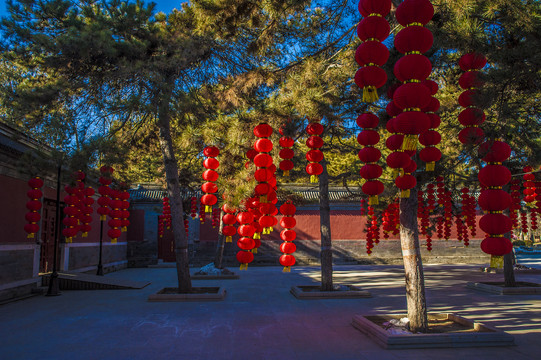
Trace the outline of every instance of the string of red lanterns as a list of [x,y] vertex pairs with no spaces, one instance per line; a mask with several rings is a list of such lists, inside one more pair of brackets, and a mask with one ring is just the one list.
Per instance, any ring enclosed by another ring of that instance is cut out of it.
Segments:
[[[292,160],[294,156],[293,145],[294,147],[294,139],[289,136],[282,136],[279,140],[279,144],[281,149],[278,156],[282,159],[279,164],[279,168],[283,171],[283,176],[288,177],[290,171],[294,168],[294,164]],[[280,130],[281,135],[283,130]]]
[[35,177],[28,180],[28,185],[31,189],[27,192],[27,196],[30,200],[26,203],[26,207],[29,211],[25,216],[26,221],[28,222],[24,227],[24,229],[27,234],[27,238],[34,238],[36,233],[38,233],[40,228],[39,224],[41,217],[40,211],[42,207],[41,199],[43,195],[41,189],[44,183],[40,177]]
[[253,237],[255,230],[252,224],[254,218],[251,212],[247,211],[240,211],[237,216],[237,222],[240,224],[237,230],[240,237],[237,242],[238,247],[242,250],[237,252],[236,257],[240,264],[240,270],[247,270],[249,263],[253,261],[254,257],[253,253],[250,251],[254,248],[255,244]]
[[376,163],[381,159],[381,151],[375,147],[379,142],[380,136],[376,129],[380,119],[375,115],[371,113],[363,113],[357,117],[356,122],[362,129],[357,138],[358,143],[364,147],[358,151],[358,157],[364,164],[360,171],[361,177],[366,180],[361,189],[369,197],[368,204],[373,205],[379,204],[378,196],[383,192],[384,188],[383,183],[377,179],[382,175],[382,167]]
[[207,170],[203,172],[202,177],[206,182],[202,184],[201,189],[204,194],[201,198],[201,204],[205,206],[204,212],[208,213],[212,213],[212,206],[217,203],[217,198],[215,194],[218,190],[217,186],[215,183],[219,176],[215,170],[219,167],[219,162],[216,158],[220,152],[218,148],[214,146],[208,146],[204,148],[203,154],[207,157],[203,162],[203,165]]
[[324,142],[320,135],[322,135],[324,129],[323,125],[320,124],[318,119],[310,119],[310,123],[306,126],[306,131],[309,136],[306,141],[306,146],[312,150],[307,152],[306,157],[308,163],[306,166],[306,171],[309,176],[310,174],[310,183],[318,183],[318,176],[322,173],[323,169],[322,165],[320,163],[324,158],[323,152],[319,150],[324,144]]
[[234,225],[236,224],[236,215],[235,217],[236,210],[228,205],[227,203],[223,203],[222,210],[225,213],[222,217],[222,221],[224,224],[222,231],[222,233],[226,238],[225,242],[232,242],[232,237],[238,232]]
[[459,141],[465,145],[480,144],[484,138],[484,131],[479,127],[485,120],[485,115],[482,109],[479,108],[479,89],[483,84],[480,74],[480,70],[486,65],[487,61],[486,57],[482,54],[475,52],[470,52],[462,56],[459,61],[459,66],[464,72],[459,79],[459,86],[463,89],[465,89],[459,97],[458,101],[461,106],[465,108],[459,115],[458,120],[465,127],[460,132],[458,136]]
[[389,50],[382,42],[388,37],[390,30],[389,24],[385,18],[389,13],[391,8],[391,0],[361,0],[358,4],[358,9],[363,18],[357,26],[357,34],[362,43],[357,49],[355,55],[355,60],[361,68],[357,70],[354,79],[355,83],[363,90],[363,96],[362,98],[364,102],[374,102],[379,99],[377,89],[383,86],[387,80],[387,74],[381,67],[387,62],[389,55]]
[[279,257],[280,265],[284,266],[283,271],[286,272],[290,272],[291,267],[295,264],[296,260],[293,254],[296,250],[296,246],[293,242],[296,238],[296,233],[293,229],[296,225],[296,221],[294,217],[297,208],[290,202],[286,202],[280,206],[280,212],[283,216],[279,224],[285,229],[280,232],[280,237],[284,242],[280,246],[280,251],[284,254]]

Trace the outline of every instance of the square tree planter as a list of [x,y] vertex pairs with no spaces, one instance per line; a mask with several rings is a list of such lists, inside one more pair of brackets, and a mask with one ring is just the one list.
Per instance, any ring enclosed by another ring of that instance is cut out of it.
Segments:
[[431,313],[429,316],[429,323],[438,324],[440,325],[431,327],[434,332],[414,334],[393,334],[384,329],[382,325],[383,322],[403,317],[406,315],[357,315],[353,317],[352,324],[353,326],[370,337],[383,347],[389,349],[426,348],[480,347],[491,346],[510,346],[515,345],[513,336],[484,324],[472,321],[456,315],[450,314],[445,314]]
[[149,295],[148,301],[155,302],[174,302],[197,301],[220,301],[225,298],[226,292],[224,288],[220,287],[192,287],[192,293],[178,293],[176,288],[165,288],[159,291],[158,293]]
[[501,295],[524,295],[541,294],[541,284],[529,282],[516,281],[517,287],[505,287],[503,282],[468,282],[466,287],[485,292],[493,293]]
[[361,298],[367,298],[372,296],[369,292],[352,285],[334,285],[335,290],[331,291],[320,291],[320,285],[307,285],[305,286],[293,286],[290,291],[296,298],[301,299],[338,299]]

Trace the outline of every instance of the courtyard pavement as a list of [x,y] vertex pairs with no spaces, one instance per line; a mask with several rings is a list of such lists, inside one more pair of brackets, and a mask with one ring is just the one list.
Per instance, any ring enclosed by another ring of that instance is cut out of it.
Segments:
[[[285,360],[414,359],[418,360],[499,359],[541,359],[541,295],[495,295],[466,288],[466,281],[499,281],[503,275],[481,273],[479,265],[425,265],[427,303],[431,312],[450,312],[494,326],[513,335],[517,346],[498,348],[477,348],[385,350],[351,325],[352,315],[370,313],[402,313],[406,306],[402,266],[377,266],[349,265],[334,267],[334,283],[357,285],[371,292],[373,298],[355,299],[298,300],[289,293],[290,286],[316,284],[320,278],[319,267],[294,267],[291,273],[283,273],[279,267],[251,267],[240,273],[240,280],[194,280],[194,286],[224,286],[228,292],[225,300],[218,302],[148,302],[147,297],[163,288],[176,286],[175,268],[128,269],[105,275],[113,278],[152,282],[149,286],[138,290],[98,290],[64,291],[57,297],[38,296],[0,305],[0,360],[33,359],[186,359]],[[541,282],[541,275],[517,275],[517,280]]]

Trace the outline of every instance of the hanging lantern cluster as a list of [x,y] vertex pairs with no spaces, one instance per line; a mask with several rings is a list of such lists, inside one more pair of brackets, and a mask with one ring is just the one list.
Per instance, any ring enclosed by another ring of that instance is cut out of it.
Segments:
[[390,237],[389,233],[390,233],[394,230],[391,218],[391,210],[390,205],[392,204],[389,204],[382,213],[382,225],[383,235],[384,239],[388,239]]
[[36,233],[39,231],[39,226],[38,224],[41,219],[40,211],[42,207],[41,199],[43,195],[41,189],[44,183],[40,177],[34,177],[29,180],[28,184],[31,189],[27,193],[28,198],[30,199],[26,204],[26,206],[29,211],[25,216],[26,221],[28,222],[24,227],[24,229],[27,234],[27,238],[34,238]]
[[79,206],[80,199],[77,196],[77,187],[73,187],[68,185],[64,188],[67,194],[64,198],[65,205],[64,212],[66,216],[63,220],[63,224],[65,227],[62,231],[62,233],[65,238],[66,243],[71,243],[79,231],[79,218],[81,214]]
[[220,217],[220,209],[218,208],[213,208],[212,213],[212,217],[211,222],[212,228],[214,228],[219,225]]
[[521,229],[523,233],[527,233],[529,230],[528,218],[528,214],[526,211],[522,211],[520,215],[521,217]]
[[431,80],[424,80],[422,83],[429,89],[432,96],[428,106],[422,109],[422,110],[428,117],[430,121],[429,129],[426,131],[421,133],[419,137],[419,141],[424,147],[419,153],[420,160],[426,163],[425,171],[434,171],[435,167],[435,163],[441,159],[442,155],[441,151],[436,147],[441,141],[441,136],[437,129],[441,122],[440,116],[436,114],[440,107],[440,101],[433,96],[438,92],[438,87],[437,83]]
[[536,196],[535,176],[536,175],[532,173],[533,169],[530,165],[523,168],[523,173],[525,173],[523,176],[523,185],[524,189],[523,191],[524,197],[523,199],[527,205],[531,206],[535,200]]
[[192,219],[195,219],[197,216],[197,198],[194,196],[192,196],[190,200],[190,215]]
[[404,28],[397,33],[394,43],[397,50],[405,55],[396,62],[394,69],[395,77],[402,83],[393,93],[393,102],[402,112],[397,115],[393,125],[397,133],[404,134],[402,149],[406,151],[413,151],[417,149],[417,137],[430,128],[430,118],[422,111],[432,103],[431,90],[423,83],[431,73],[432,67],[430,60],[422,54],[429,50],[433,42],[433,37],[430,31],[425,26],[432,18],[434,10],[430,0],[406,0],[398,6],[396,13],[396,19]]
[[163,237],[166,228],[170,230],[172,219],[171,214],[171,210],[170,206],[169,199],[168,197],[164,197],[162,201],[162,213],[158,218],[158,234],[160,238]]
[[360,0],[358,4],[358,9],[363,18],[357,27],[357,34],[362,43],[357,49],[355,55],[355,59],[360,67],[356,73],[354,78],[355,82],[363,91],[363,102],[374,102],[379,99],[377,89],[383,86],[387,80],[387,74],[381,67],[386,63],[389,57],[389,52],[386,46],[382,42],[388,37],[390,30],[389,24],[385,18],[389,13],[391,8],[391,0]]
[[254,173],[254,177],[258,183],[255,188],[255,193],[259,198],[259,203],[267,203],[267,195],[271,192],[272,188],[269,182],[273,176],[273,172],[269,169],[273,164],[273,160],[270,154],[273,148],[273,142],[268,138],[272,135],[273,131],[271,126],[265,123],[261,123],[254,128],[253,133],[258,138],[255,142],[253,148],[257,154],[253,159],[256,170]]
[[[541,183],[540,181],[536,181],[536,196],[535,207],[531,210],[534,211],[535,211],[536,217],[536,220],[537,218],[540,214],[541,216]],[[535,228],[534,230],[538,229],[537,228],[537,219],[536,221]]]
[[186,236],[189,236],[189,221],[188,219],[184,219],[184,225]]
[[362,216],[366,215],[366,199],[362,198],[360,200],[360,215]]
[[446,190],[443,176],[438,176],[436,179],[437,183],[436,184],[437,188],[438,202],[439,206],[443,208],[443,214],[438,220],[437,229],[439,238],[447,240],[451,237],[451,230],[453,222],[453,205],[451,193],[447,188]]
[[375,211],[373,206],[368,206],[367,226],[366,245],[366,251],[368,255],[371,255],[373,249],[375,244],[379,242],[379,228],[377,218],[375,215]]
[[521,208],[521,194],[520,190],[521,188],[519,179],[513,179],[510,183],[510,193],[511,199],[510,212],[510,218],[513,224],[513,229],[519,228],[518,214]]
[[416,178],[413,174],[417,168],[416,162],[408,157],[409,163],[403,170],[404,174],[399,176],[395,180],[395,185],[401,190],[400,197],[403,198],[409,198],[410,194],[410,190],[416,186],[417,182]]
[[279,257],[280,264],[284,267],[283,271],[288,273],[296,261],[294,255],[292,255],[296,250],[296,246],[293,242],[296,238],[296,232],[292,229],[296,226],[296,221],[294,217],[297,208],[290,202],[286,202],[280,206],[280,212],[283,216],[279,224],[285,229],[280,232],[280,237],[284,242],[280,246],[280,251],[284,254]]
[[293,145],[294,147],[294,139],[289,136],[282,136],[279,140],[279,144],[281,148],[278,156],[282,159],[279,164],[279,168],[283,171],[283,176],[288,177],[290,171],[294,168],[294,164],[292,160],[294,156]]
[[251,250],[254,248],[255,244],[253,237],[255,230],[252,224],[254,216],[248,211],[240,211],[237,216],[237,222],[240,224],[237,230],[240,237],[237,242],[238,247],[241,249],[237,254],[236,257],[240,264],[240,270],[245,270],[248,268],[248,264],[254,260],[254,256]]
[[464,72],[459,79],[459,86],[465,90],[459,97],[458,101],[461,106],[465,108],[459,115],[458,120],[464,127],[460,132],[458,136],[460,142],[465,145],[480,144],[484,138],[484,131],[479,127],[485,120],[485,115],[483,111],[479,106],[478,97],[479,99],[479,89],[483,84],[480,74],[480,70],[486,65],[487,61],[486,57],[482,54],[474,52],[463,54],[459,61],[459,66]]
[[380,136],[376,129],[380,120],[374,113],[363,113],[357,117],[356,122],[362,129],[357,138],[358,143],[364,147],[358,152],[358,157],[364,164],[360,171],[361,177],[366,180],[361,189],[369,197],[368,204],[373,205],[379,204],[378,196],[383,192],[384,188],[383,183],[377,179],[382,175],[382,167],[376,163],[381,159],[381,151],[374,146],[380,141]]
[[306,132],[311,136],[307,138],[306,143],[307,147],[311,149],[307,152],[306,157],[308,163],[306,166],[306,171],[309,176],[310,174],[310,183],[318,183],[318,176],[322,173],[323,169],[322,165],[319,163],[323,160],[324,156],[321,150],[318,150],[323,146],[324,142],[320,135],[322,135],[324,128],[320,123],[318,119],[310,119],[310,123],[307,125]]
[[200,222],[202,225],[205,221],[206,217],[205,208],[205,203],[204,205],[201,201],[199,211],[199,216]]
[[98,181],[100,185],[98,188],[98,193],[101,195],[97,202],[99,206],[97,212],[100,216],[100,221],[105,221],[107,216],[110,211],[110,185],[112,181],[113,168],[108,166],[101,166],[100,169],[101,176],[99,177]]
[[[445,186],[443,180],[445,179],[441,176],[436,177],[436,186],[437,202],[439,207],[443,210],[444,206],[444,200]],[[443,211],[436,217],[436,229],[437,235],[440,240],[443,239],[443,231],[445,220],[445,215]]]
[[130,214],[129,210],[130,203],[129,201],[130,195],[126,188],[127,187],[125,183],[121,183],[121,185],[125,188],[119,192],[119,196],[121,201],[121,231],[123,232],[127,232],[127,228],[130,224],[129,218]]
[[235,228],[236,218],[235,214],[236,210],[228,205],[227,203],[224,203],[221,210],[225,213],[222,217],[222,221],[224,225],[222,229],[222,233],[226,238],[225,242],[232,242],[232,237],[237,233],[237,229]]
[[81,223],[80,228],[82,233],[82,237],[87,237],[89,232],[91,231],[91,226],[93,209],[94,199],[91,197],[96,193],[92,187],[86,187],[82,193],[84,195],[80,202],[82,215],[80,218]]
[[[201,189],[204,194],[201,198],[201,204],[204,205],[204,212],[208,213],[212,213],[212,206],[217,203],[217,198],[215,194],[218,190],[217,186],[215,183],[219,176],[215,170],[219,167],[219,162],[216,158],[219,154],[219,149],[214,146],[208,146],[204,148],[203,154],[207,157],[203,162],[203,165],[207,170],[203,172],[202,178],[207,182],[202,184]],[[203,221],[204,223],[204,216]]]
[[479,223],[480,228],[488,235],[481,243],[481,249],[486,253],[491,255],[491,267],[500,267],[504,264],[502,256],[508,253],[512,250],[512,244],[510,240],[503,236],[512,229],[512,222],[509,217],[503,214],[503,211],[509,207],[511,203],[511,196],[501,188],[510,182],[511,178],[511,173],[507,167],[501,163],[508,159],[511,153],[511,149],[507,143],[498,139],[493,141],[489,140],[481,144],[478,151],[483,161],[488,164],[481,169],[478,175],[479,180],[483,188],[478,200],[479,205],[485,212]]
[[123,208],[122,210],[123,205],[121,197],[121,191],[115,189],[111,189],[110,195],[111,199],[110,204],[111,209],[108,215],[112,218],[108,222],[109,229],[107,234],[111,240],[111,243],[116,243],[122,232],[122,226]]
[[[464,245],[467,246],[469,245],[467,239],[471,237],[472,238],[476,236],[476,200],[474,196],[469,193],[469,189],[465,188],[462,192],[462,208],[464,215],[464,223],[467,228],[465,234],[464,241]],[[468,234],[468,228],[469,230],[469,237]]]
[[[384,216],[382,219],[383,228],[387,233],[391,233],[396,236],[399,232],[399,203],[398,198],[395,198],[393,202],[388,205],[384,212]],[[384,221],[386,217],[387,222]],[[386,235],[385,238],[389,238]]]

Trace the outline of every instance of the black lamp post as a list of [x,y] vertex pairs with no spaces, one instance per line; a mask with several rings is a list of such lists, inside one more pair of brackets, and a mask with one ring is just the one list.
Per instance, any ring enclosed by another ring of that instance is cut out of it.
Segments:
[[99,262],[97,267],[97,271],[96,275],[102,276],[104,275],[103,271],[102,258],[103,238],[103,220],[100,220],[100,236],[99,255]]
[[61,175],[61,164],[58,165],[57,180],[56,208],[55,229],[53,257],[53,265],[52,274],[50,275],[49,284],[48,290],[46,296],[57,296],[61,294],[59,290],[59,283],[57,269],[57,256],[59,239],[60,217],[60,197]]

